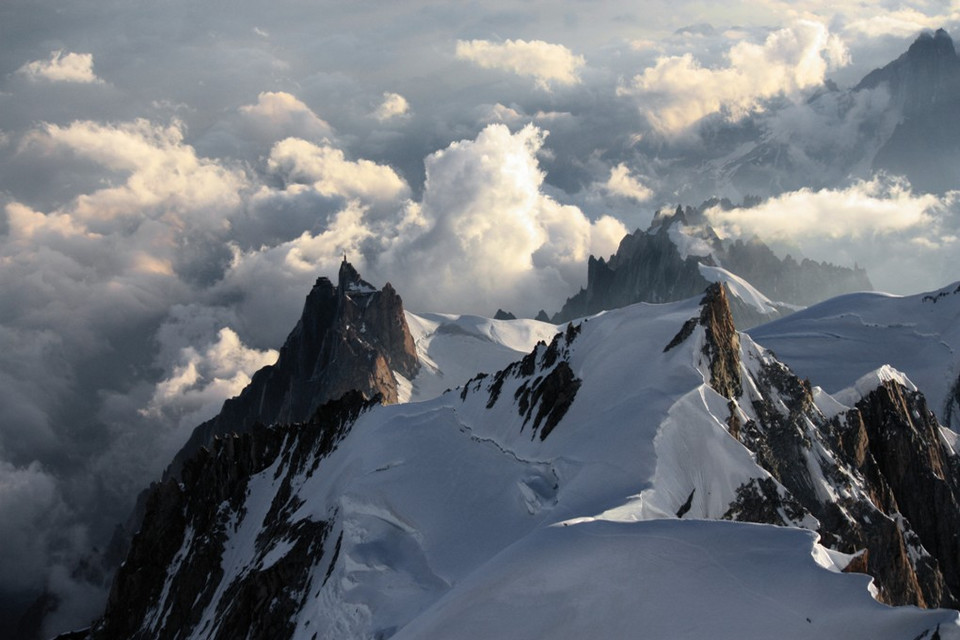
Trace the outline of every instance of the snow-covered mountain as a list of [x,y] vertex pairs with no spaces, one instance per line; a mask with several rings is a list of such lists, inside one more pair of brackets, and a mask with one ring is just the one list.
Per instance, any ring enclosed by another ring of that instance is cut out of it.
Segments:
[[906,374],[925,394],[931,407],[943,423],[955,429],[960,426],[960,283],[955,283],[936,291],[910,296],[896,296],[879,293],[858,293],[835,298],[772,323],[750,330],[751,337],[772,350],[799,375],[807,377],[832,393],[854,385],[859,378],[885,365],[891,365]]
[[743,329],[767,322],[795,311],[805,306],[844,293],[873,289],[864,269],[852,269],[806,259],[798,262],[790,256],[780,259],[761,240],[726,242],[721,240],[702,213],[713,205],[724,206],[730,203],[712,200],[697,208],[679,207],[673,212],[659,212],[646,231],[638,230],[622,239],[616,253],[607,260],[591,256],[588,263],[587,286],[568,299],[552,320],[558,323],[639,302],[671,302],[697,295],[710,283],[723,282],[732,295],[731,306],[737,326]]
[[[117,576],[105,614],[83,638],[425,638],[634,637],[641,631],[656,637],[905,638],[960,637],[957,611],[891,608],[877,602],[953,607],[960,592],[956,531],[960,526],[958,460],[950,442],[905,376],[884,369],[848,392],[831,396],[800,379],[750,338],[735,331],[725,287],[715,283],[704,295],[664,305],[637,304],[559,328],[534,321],[501,321],[445,316],[406,316],[422,363],[418,374],[399,384],[400,396],[423,401],[383,405],[354,391],[324,405],[305,423],[261,425],[218,439],[185,461],[180,476],[154,485],[146,502],[144,521]],[[491,369],[458,381],[470,361]],[[428,398],[444,384],[457,388]],[[521,358],[514,356],[549,332]]]

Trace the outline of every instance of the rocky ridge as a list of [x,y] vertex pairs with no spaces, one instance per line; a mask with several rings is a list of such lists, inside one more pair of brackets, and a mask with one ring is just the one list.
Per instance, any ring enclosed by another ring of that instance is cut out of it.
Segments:
[[321,405],[350,391],[359,391],[367,398],[378,397],[385,403],[398,402],[397,373],[409,379],[415,377],[420,367],[415,347],[403,310],[402,299],[388,282],[380,290],[362,279],[353,266],[344,259],[341,265],[336,287],[327,277],[319,277],[306,299],[301,317],[281,349],[277,362],[256,372],[250,383],[237,397],[227,400],[218,416],[198,426],[174,461],[172,471],[215,436],[244,431],[256,424],[295,423],[308,420]]
[[[826,547],[854,556],[849,568],[872,574],[882,602],[932,607],[956,604],[957,460],[919,394],[889,380],[876,384],[852,408],[820,393],[735,328],[725,288],[714,283],[698,303],[630,308],[572,325],[498,373],[476,376],[458,389],[423,405],[384,407],[357,391],[323,407],[305,424],[255,426],[198,451],[184,465],[180,481],[169,479],[152,487],[142,527],[115,582],[107,612],[88,634],[92,638],[389,637],[517,537],[558,520],[573,527],[597,507],[583,496],[588,487],[622,497],[627,487],[652,486],[649,503],[665,506],[652,514],[643,506],[627,518],[710,518],[807,528],[817,532]],[[701,449],[686,449],[679,459],[664,448],[672,435],[694,423]],[[689,377],[692,363],[703,385],[663,398],[662,380]],[[656,475],[623,477],[648,464],[634,452],[656,449]],[[481,538],[469,538],[485,508],[498,519]],[[598,363],[597,346],[632,338]],[[629,370],[632,380],[614,385],[603,373]],[[720,489],[729,477],[741,478],[729,495]],[[724,458],[741,460],[740,467],[716,466]],[[468,568],[453,568],[486,549]],[[597,481],[584,483],[578,479],[593,473]],[[679,409],[684,420],[669,419]]]

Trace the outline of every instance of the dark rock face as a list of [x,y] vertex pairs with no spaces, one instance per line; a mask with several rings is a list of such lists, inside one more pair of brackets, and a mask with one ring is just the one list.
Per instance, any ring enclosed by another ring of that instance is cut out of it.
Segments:
[[[673,348],[691,336],[698,325],[704,329],[704,350],[712,388],[729,401],[728,431],[754,454],[756,461],[771,477],[753,479],[740,487],[724,518],[781,525],[798,524],[809,514],[818,520],[823,543],[848,554],[867,550],[862,562],[878,584],[880,599],[888,603],[938,607],[960,603],[960,537],[960,462],[944,444],[938,423],[919,392],[911,392],[896,383],[886,382],[867,396],[852,410],[828,420],[817,408],[810,382],[794,375],[786,366],[765,354],[744,368],[741,347],[723,285],[713,284],[701,300],[701,315],[686,322],[665,350]],[[740,408],[741,403],[749,404],[749,415]]]
[[[805,259],[799,263],[789,256],[781,260],[761,241],[722,243],[706,222],[703,211],[721,202],[711,200],[698,209],[678,209],[671,215],[659,215],[647,231],[637,231],[623,238],[616,253],[607,260],[591,256],[588,262],[588,286],[567,300],[560,311],[553,318],[553,322],[559,323],[640,302],[662,303],[690,298],[702,292],[709,284],[701,274],[698,265],[720,266],[745,279],[770,299],[796,305],[809,305],[839,294],[873,289],[863,269],[850,269]],[[670,236],[670,228],[677,223],[699,227],[699,235],[711,248],[712,255],[683,257]],[[777,315],[765,315],[738,300],[730,302],[738,328],[743,329],[774,319]]]
[[894,104],[902,109],[903,115],[910,117],[924,113],[929,107],[952,102],[957,96],[957,91],[960,87],[960,60],[956,53],[953,41],[945,30],[939,29],[934,33],[924,32],[914,41],[906,52],[892,62],[867,74],[854,89],[858,90],[874,88],[884,83],[888,85]]
[[[500,398],[505,383],[509,380],[519,381],[513,398],[520,416],[524,418],[522,429],[532,422],[532,439],[539,435],[541,442],[554,430],[574,402],[582,381],[576,377],[569,363],[570,348],[580,332],[580,325],[569,324],[564,332],[556,334],[549,346],[542,341],[519,362],[515,362],[492,376],[492,380],[486,387],[488,398],[486,405],[488,409],[495,406]],[[480,374],[466,383],[461,390],[461,399],[465,401],[470,392],[482,389],[484,381],[490,376]]]
[[911,391],[894,382],[886,382],[856,405],[867,431],[869,453],[877,468],[886,480],[893,498],[924,546],[938,562],[954,602],[960,601],[960,469],[957,459],[944,445],[940,432],[940,426],[920,393]]
[[[290,637],[294,615],[304,606],[311,569],[322,560],[333,522],[294,516],[299,506],[289,483],[297,475],[309,477],[352,427],[358,416],[379,402],[355,391],[321,407],[307,424],[267,427],[257,424],[243,433],[215,439],[211,449],[203,448],[184,463],[180,482],[170,478],[151,487],[142,528],[134,537],[127,559],[116,575],[104,617],[90,630],[92,640],[180,638],[196,629],[210,638],[260,637],[267,638]],[[222,561],[228,536],[247,515],[248,481],[279,462],[286,468],[251,549],[255,557],[242,559],[255,569],[243,573],[229,584],[223,594],[216,593],[223,577]],[[286,541],[291,546],[276,560],[267,560],[277,541]],[[216,606],[211,617],[207,608]]]
[[[670,222],[663,222],[654,232],[638,230],[622,239],[616,253],[607,261],[591,256],[588,261],[588,283],[586,288],[567,300],[560,311],[552,318],[555,324],[607,310],[623,307],[641,301],[659,303],[685,299],[700,294],[709,284],[699,272],[698,263],[706,259],[691,256],[684,259],[668,235]],[[677,211],[675,221],[684,222],[683,212]]]
[[[960,507],[957,503],[957,462],[942,445],[937,424],[918,393],[908,393],[893,382],[884,384],[849,412],[827,420],[815,407],[809,383],[794,376],[785,366],[773,360],[759,365],[752,374],[752,387],[761,390],[761,396],[750,399],[754,419],[743,420],[731,434],[755,454],[757,462],[788,491],[794,505],[816,517],[823,544],[849,554],[867,550],[862,563],[875,579],[881,600],[888,603],[936,607],[955,606],[958,550],[955,534]],[[762,484],[743,487],[726,517],[774,523],[788,511],[783,499]]]
[[337,287],[324,277],[319,278],[307,297],[301,318],[281,349],[277,363],[255,373],[249,385],[236,397],[226,401],[219,415],[197,427],[171,467],[174,473],[184,460],[210,441],[213,436],[242,431],[257,423],[269,424],[302,422],[310,418],[319,406],[352,390],[359,390],[368,397],[380,396],[386,404],[398,400],[395,371],[408,378],[414,377],[419,369],[415,346],[404,316],[401,298],[388,282],[380,291],[364,280],[351,265],[345,261],[341,265]]
[[955,116],[960,105],[960,62],[951,37],[941,29],[932,34],[924,33],[896,60],[864,77],[855,89],[866,89],[887,85],[894,108],[899,110],[901,120],[888,140],[878,152],[873,163],[875,169],[883,169],[894,174],[906,176],[914,187],[924,191],[941,192],[956,188],[960,175],[957,165],[960,154],[960,125]]
[[797,261],[789,254],[783,259],[778,258],[768,246],[758,240],[746,241],[738,240],[725,247],[722,260],[724,267],[744,278],[771,299],[804,306],[808,306],[835,296],[858,291],[868,291],[873,289],[865,270],[858,268],[853,269],[807,259]]

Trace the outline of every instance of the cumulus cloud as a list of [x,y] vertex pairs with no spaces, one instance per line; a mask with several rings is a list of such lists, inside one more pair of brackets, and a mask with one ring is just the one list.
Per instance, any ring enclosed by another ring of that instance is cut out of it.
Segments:
[[261,129],[259,133],[273,138],[274,140],[290,136],[296,136],[309,139],[321,140],[332,135],[332,127],[310,109],[305,103],[290,93],[280,91],[278,92],[260,92],[256,104],[241,106],[238,110],[252,125]]
[[343,151],[328,144],[318,145],[298,138],[288,138],[279,142],[272,148],[268,161],[269,170],[281,176],[289,184],[288,188],[296,190],[300,186],[307,185],[321,194],[351,199],[356,198],[369,201],[393,201],[405,197],[409,190],[408,185],[392,168],[363,159],[356,161],[347,160]]
[[635,96],[650,122],[662,132],[673,134],[681,132],[708,115],[722,113],[736,119],[758,108],[763,100],[781,95],[795,97],[803,90],[823,83],[827,71],[848,63],[848,53],[841,40],[820,23],[811,21],[800,21],[792,27],[781,29],[770,34],[762,44],[745,41],[736,44],[726,53],[726,65],[715,68],[705,67],[690,53],[677,56],[660,57],[654,66],[646,69],[618,90],[621,95]]
[[383,101],[373,115],[380,121],[383,122],[406,115],[410,112],[410,106],[407,100],[401,94],[386,91],[383,95]]
[[431,155],[426,161],[427,178],[420,214],[424,231],[417,240],[400,242],[388,252],[388,258],[407,272],[421,303],[436,309],[445,301],[470,312],[487,313],[504,303],[514,305],[519,313],[535,314],[535,307],[563,298],[583,280],[583,263],[591,252],[607,252],[626,232],[622,225],[608,218],[592,223],[576,206],[562,205],[542,192],[544,176],[537,159],[546,134],[530,124],[514,134],[504,125],[495,124],[485,127],[474,140],[463,140]]
[[648,200],[653,196],[653,191],[648,187],[643,184],[635,177],[631,173],[625,163],[621,163],[611,169],[610,176],[603,186],[608,193],[612,195],[630,199],[640,202]]
[[149,404],[142,412],[155,418],[164,415],[177,421],[181,427],[192,427],[215,415],[219,410],[224,400],[238,395],[250,382],[252,374],[261,368],[274,363],[279,353],[272,349],[262,351],[246,347],[241,341],[237,333],[227,326],[218,331],[217,341],[200,350],[192,346],[181,349],[179,362],[169,376],[158,383]]
[[96,76],[93,70],[93,55],[89,53],[78,53],[58,51],[52,51],[48,60],[38,60],[27,63],[19,69],[19,73],[33,81],[42,81],[87,84],[102,83],[101,79]]
[[93,231],[103,230],[100,224],[120,218],[139,218],[151,212],[163,213],[172,224],[186,225],[185,212],[192,212],[189,223],[203,222],[215,226],[223,224],[219,215],[224,209],[236,207],[240,202],[239,192],[247,182],[242,170],[226,168],[217,162],[199,157],[191,146],[183,143],[183,125],[177,121],[165,126],[152,123],[144,118],[117,124],[103,124],[91,121],[76,121],[66,127],[48,123],[26,137],[19,152],[53,155],[65,149],[75,156],[93,161],[104,169],[127,175],[122,184],[107,186],[88,194],[81,194],[67,207],[57,213],[82,222]]
[[544,175],[537,158],[547,134],[531,124],[514,133],[503,124],[486,126],[474,139],[460,140],[430,155],[425,161],[427,177],[422,200],[399,203],[396,215],[389,218],[371,216],[368,209],[355,201],[331,218],[322,233],[307,232],[282,244],[237,253],[223,286],[242,286],[246,294],[240,305],[244,315],[274,314],[279,291],[297,291],[284,307],[298,305],[307,286],[318,273],[333,273],[343,252],[372,280],[393,282],[411,309],[440,309],[486,314],[500,306],[512,306],[516,312],[532,315],[542,306],[552,306],[572,293],[585,279],[583,265],[590,254],[609,254],[626,232],[624,225],[607,215],[593,222],[576,206],[562,204],[544,193]]
[[584,56],[576,55],[565,46],[537,40],[509,40],[499,43],[483,40],[458,41],[456,47],[457,58],[473,62],[483,68],[504,70],[523,76],[533,77],[540,88],[548,90],[552,83],[563,87],[580,83],[580,70],[585,64]]

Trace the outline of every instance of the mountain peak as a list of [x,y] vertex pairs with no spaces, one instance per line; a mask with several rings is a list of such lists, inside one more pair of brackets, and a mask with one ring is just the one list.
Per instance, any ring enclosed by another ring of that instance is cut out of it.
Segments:
[[935,105],[953,101],[960,83],[960,62],[951,37],[943,28],[933,33],[926,31],[920,34],[906,52],[890,63],[867,74],[854,90],[872,89],[883,83],[888,85],[893,103],[902,109],[905,116],[915,114]]
[[925,31],[919,35],[909,48],[907,54],[914,57],[921,56],[950,57],[956,57],[956,52],[952,39],[945,29],[941,28],[932,33]]
[[344,256],[338,275],[338,289],[341,295],[349,293],[354,294],[358,293],[365,294],[373,293],[377,291],[377,287],[362,279],[359,273],[353,266]]
[[197,427],[188,442],[177,456],[172,467],[174,474],[182,460],[218,435],[249,430],[254,424],[301,423],[310,419],[319,407],[352,391],[360,392],[366,398],[380,397],[384,403],[393,403],[399,400],[397,374],[412,379],[420,368],[415,345],[406,321],[401,298],[388,282],[381,290],[362,279],[358,271],[344,258],[339,270],[337,287],[326,277],[319,277],[306,298],[300,320],[286,339],[276,363],[255,372],[250,383],[237,397],[227,400],[217,416]]

